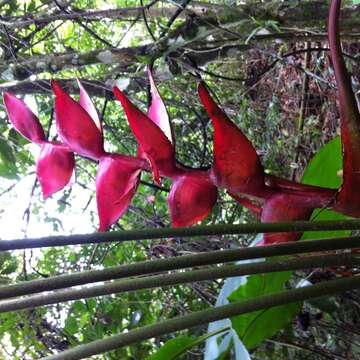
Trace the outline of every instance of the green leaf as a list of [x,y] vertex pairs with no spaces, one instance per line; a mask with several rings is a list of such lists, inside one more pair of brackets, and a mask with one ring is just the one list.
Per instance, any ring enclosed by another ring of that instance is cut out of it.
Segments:
[[155,353],[145,360],[173,360],[184,354],[188,350],[197,345],[203,342],[207,339],[222,332],[229,330],[229,328],[222,328],[210,333],[205,334],[199,337],[187,336],[179,336],[173,339],[169,340]]
[[[342,168],[342,149],[340,137],[337,137],[324,146],[320,150],[312,159],[309,163],[302,177],[302,183],[311,185],[315,185],[325,187],[336,189],[341,186],[342,179],[337,174]],[[332,220],[343,220],[351,218],[331,210],[318,209],[314,211],[311,218],[313,221]],[[351,234],[351,231],[345,230],[343,231],[335,231],[307,232],[302,235],[302,240],[323,238],[347,236]]]
[[17,177],[17,173],[16,162],[12,147],[10,146],[6,140],[0,138],[0,176],[3,177],[10,179],[13,179]]
[[14,143],[14,144],[19,145],[23,145],[30,144],[31,142],[21,135],[13,128],[12,127],[9,131],[8,135],[8,139]]
[[66,319],[65,323],[65,327],[64,330],[70,335],[72,335],[76,333],[80,330],[80,328],[77,321],[74,317],[70,316]]
[[[248,350],[253,349],[264,340],[273,336],[287,324],[291,321],[293,317],[297,314],[301,306],[299,302],[290,304],[274,307],[245,314],[231,318],[232,326]],[[291,272],[283,272],[279,273],[273,273],[249,276],[246,283],[242,285],[228,297],[230,302],[235,302],[247,300],[255,298],[259,296],[266,295],[283,290],[284,284],[291,276]]]
[[342,182],[341,177],[337,176],[338,171],[342,169],[342,154],[341,141],[340,137],[336,137],[321,148],[315,156],[311,160],[305,170],[301,182],[305,184],[314,185],[336,189],[340,187]]

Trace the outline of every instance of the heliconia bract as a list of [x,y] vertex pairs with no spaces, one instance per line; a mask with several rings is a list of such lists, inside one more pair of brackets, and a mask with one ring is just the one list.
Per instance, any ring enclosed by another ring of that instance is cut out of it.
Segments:
[[39,180],[44,198],[51,196],[54,193],[64,188],[69,182],[73,174],[75,163],[73,153],[67,147],[62,144],[47,141],[42,127],[37,117],[28,107],[24,102],[13,95],[9,93],[4,93],[4,102],[10,121],[18,132],[29,140],[35,143],[41,147],[39,158],[36,161],[36,173]]
[[172,144],[174,143],[173,138],[172,130],[167,110],[155,84],[152,73],[151,69],[148,65],[147,70],[150,86],[151,101],[147,115],[162,131],[168,139]]
[[103,147],[103,137],[101,131],[92,118],[84,108],[67,94],[56,81],[52,81],[52,86],[55,96],[55,115],[58,132],[63,142],[73,151],[83,156],[98,160],[105,154]]
[[114,89],[114,93],[116,97],[121,103],[125,111],[125,113],[131,128],[140,146],[151,166],[155,181],[160,184],[160,175],[170,177],[172,178],[178,174],[175,159],[175,152],[172,144],[160,128],[146,115],[128,100],[128,99],[116,86]]
[[16,130],[23,136],[29,140],[39,145],[41,145],[45,140],[45,135],[42,127],[37,117],[28,107],[23,101],[11,93],[5,92],[3,95],[4,104],[10,120]]
[[[278,192],[267,199],[262,209],[261,218],[261,222],[278,222],[301,221],[309,220],[312,213],[315,208],[320,208],[328,205],[329,199],[324,196],[323,199],[315,198],[312,197],[307,194],[290,192]],[[302,233],[297,232],[287,233],[268,233],[264,234],[264,239],[263,243],[266,245],[277,243],[293,241],[297,240],[301,237]]]
[[225,188],[233,193],[242,192],[263,198],[267,191],[264,181],[264,171],[255,149],[251,143],[235,124],[231,121],[215,102],[210,95],[204,83],[200,83],[198,89],[200,99],[213,123],[214,129],[214,163],[212,169],[212,175],[217,186]]
[[141,169],[143,165],[142,160],[118,154],[109,154],[100,159],[96,179],[96,196],[98,212],[100,222],[99,231],[105,231],[113,224],[124,214],[131,202],[132,198],[136,191],[139,183]]
[[80,98],[79,103],[83,108],[90,116],[99,130],[102,132],[102,128],[101,123],[97,110],[95,106],[84,87],[79,79],[77,79],[78,87],[79,85],[80,94]]
[[67,147],[62,144],[48,142],[42,144],[40,155],[36,162],[36,173],[41,186],[44,198],[48,197],[65,187],[69,182],[73,174],[75,165],[74,154]]
[[185,226],[190,226],[204,219],[211,211],[217,200],[217,187],[213,185],[210,180],[208,171],[200,171],[186,172],[182,175],[175,178],[172,185],[168,198],[168,203],[170,211],[171,222],[174,227]]

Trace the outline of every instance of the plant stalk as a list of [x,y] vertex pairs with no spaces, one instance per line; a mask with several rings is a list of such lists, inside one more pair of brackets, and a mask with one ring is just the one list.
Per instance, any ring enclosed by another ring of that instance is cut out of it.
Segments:
[[360,276],[355,276],[348,278],[343,278],[325,282],[310,286],[298,288],[258,297],[254,299],[239,302],[195,312],[179,317],[159,322],[153,325],[149,325],[116,335],[71,348],[61,353],[50,356],[44,358],[44,360],[76,360],[85,358],[94,355],[106,352],[148,339],[178,331],[206,324],[215,321],[259,310],[320,297],[333,295],[339,293],[355,289],[360,288]]
[[0,313],[27,309],[69,301],[131,291],[155,288],[160,288],[198,281],[213,280],[223,278],[246,275],[312,268],[334,266],[350,266],[360,265],[360,255],[355,255],[349,254],[326,255],[307,257],[296,259],[269,262],[265,261],[248,264],[236,265],[225,265],[225,266],[165,274],[133,278],[125,280],[121,280],[99,285],[95,285],[91,287],[73,288],[37,294],[21,298],[15,298],[8,300],[0,301]]
[[197,254],[172,257],[164,259],[150,260],[129,264],[111,267],[101,270],[93,270],[70,274],[55,276],[48,278],[29,281],[11,285],[6,285],[0,286],[0,299],[8,298],[64,288],[74,286],[135,276],[193,267],[209,265],[261,258],[325,251],[330,251],[356,248],[360,248],[360,237],[345,237],[319,240],[287,243],[257,247],[244,248],[206,252]]
[[307,221],[283,222],[269,223],[255,223],[234,225],[230,224],[191,226],[193,227],[163,228],[153,228],[140,230],[120,231],[64,236],[52,236],[32,239],[0,240],[0,251],[32,248],[36,248],[71,245],[80,245],[97,243],[120,242],[135,240],[158,239],[164,238],[202,236],[233,234],[249,234],[264,233],[287,232],[293,232],[333,230],[360,230],[360,219],[356,220],[326,221],[319,221],[315,222]]

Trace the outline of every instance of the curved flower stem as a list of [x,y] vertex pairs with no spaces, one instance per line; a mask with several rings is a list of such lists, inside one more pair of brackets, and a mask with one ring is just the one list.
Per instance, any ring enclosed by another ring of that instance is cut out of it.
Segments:
[[4,240],[0,240],[0,251],[4,251],[20,249],[73,245],[79,245],[97,243],[119,242],[139,240],[168,238],[175,237],[186,237],[215,235],[236,234],[253,234],[260,233],[314,231],[333,230],[360,230],[360,219],[356,220],[328,221],[319,221],[315,222],[307,221],[283,222],[265,223],[237,224],[239,225],[226,224],[206,226],[208,225],[199,226],[172,228],[154,228],[139,230],[119,231],[115,231],[104,233],[98,233],[62,236],[54,236],[28,239]]
[[153,325],[149,325],[116,335],[74,347],[61,353],[44,358],[46,360],[73,360],[82,359],[100,353],[106,352],[148,339],[178,331],[202,325],[215,321],[259,310],[286,304],[335,294],[354,289],[360,288],[360,276],[353,276],[353,277],[334,280],[321,283],[311,286],[303,287],[259,297],[253,299],[195,312],[171,319],[159,322]]
[[171,286],[199,281],[207,281],[231,277],[256,274],[323,267],[344,266],[352,267],[360,265],[360,256],[349,254],[326,255],[307,257],[297,259],[285,260],[270,262],[264,261],[256,263],[237,265],[226,265],[219,267],[208,268],[168,274],[162,274],[143,277],[132,278],[89,287],[85,286],[81,288],[69,288],[52,292],[47,291],[43,293],[5,300],[0,303],[0,313],[35,308],[41,306],[88,298],[113,294],[118,293]]
[[360,114],[354,93],[352,89],[350,74],[347,71],[344,59],[342,53],[339,32],[339,20],[341,0],[332,0],[330,4],[328,23],[328,35],[331,58],[335,76],[338,87],[339,105],[341,132],[341,136],[343,151],[343,182],[338,194],[337,202],[334,206],[335,210],[339,211],[351,216],[360,216],[360,206],[359,208],[360,195],[359,189],[360,179]]

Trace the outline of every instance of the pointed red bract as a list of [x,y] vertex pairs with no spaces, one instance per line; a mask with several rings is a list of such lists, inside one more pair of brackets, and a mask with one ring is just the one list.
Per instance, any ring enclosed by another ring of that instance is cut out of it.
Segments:
[[176,227],[192,225],[204,219],[211,211],[217,200],[217,189],[210,180],[208,172],[202,171],[198,171],[196,172],[189,172],[176,178],[173,183],[168,198],[168,203],[170,211],[172,226]]
[[31,141],[35,143],[40,145],[45,139],[45,135],[42,127],[37,117],[28,107],[24,102],[11,93],[5,92],[3,95],[4,104],[10,120],[13,125],[18,132],[26,138]]
[[[261,222],[285,222],[292,221],[309,220],[310,217],[314,209],[327,207],[333,200],[335,192],[334,190],[329,190],[321,194],[316,192],[311,194],[300,192],[278,192],[265,201],[262,211],[261,218]],[[264,234],[264,244],[268,244],[286,242],[298,240],[301,237],[302,233],[296,232],[294,233],[272,233]]]
[[129,101],[128,99],[118,88],[114,87],[114,93],[116,97],[121,103],[124,109],[131,128],[138,142],[145,154],[151,165],[155,180],[155,181],[159,183],[159,175],[167,176],[171,178],[177,175],[178,171],[175,164],[175,154],[173,146],[162,131],[152,120]]
[[98,113],[96,108],[88,94],[79,79],[77,79],[77,81],[80,91],[80,99],[79,103],[83,108],[90,116],[93,120],[98,129],[102,132],[102,128]]
[[141,168],[144,165],[142,160],[118,154],[113,154],[102,157],[100,160],[96,180],[96,196],[98,212],[100,222],[99,231],[106,231],[113,224],[126,212],[137,189],[139,183]]
[[63,142],[73,151],[83,156],[89,157],[94,159],[98,159],[105,154],[103,147],[103,138],[101,132],[98,128],[93,120],[84,108],[69,96],[60,86],[56,81],[52,81],[52,87],[56,96],[55,103],[55,113],[58,132]]
[[328,32],[330,52],[336,80],[338,87],[341,135],[343,150],[343,182],[338,194],[337,200],[337,204],[335,204],[334,209],[347,215],[360,217],[360,115],[355,96],[352,89],[351,80],[346,68],[342,53],[339,35],[339,17],[341,0],[332,0],[330,5],[328,27]]
[[36,163],[36,173],[41,186],[42,192],[45,199],[54,193],[64,188],[70,182],[75,166],[74,155],[68,148],[61,144],[48,142],[42,145],[40,155]]
[[227,116],[212,99],[204,84],[200,83],[198,89],[200,99],[213,123],[214,129],[214,162],[212,170],[214,181],[217,186],[225,188],[233,193],[241,192],[261,197],[266,189],[264,182],[264,171],[257,154],[251,143],[240,130]]
[[150,106],[148,112],[148,116],[162,131],[166,136],[171,143],[173,143],[173,139],[171,126],[168,113],[161,97],[155,84],[152,73],[152,72],[149,66],[147,69],[150,85],[151,101]]

